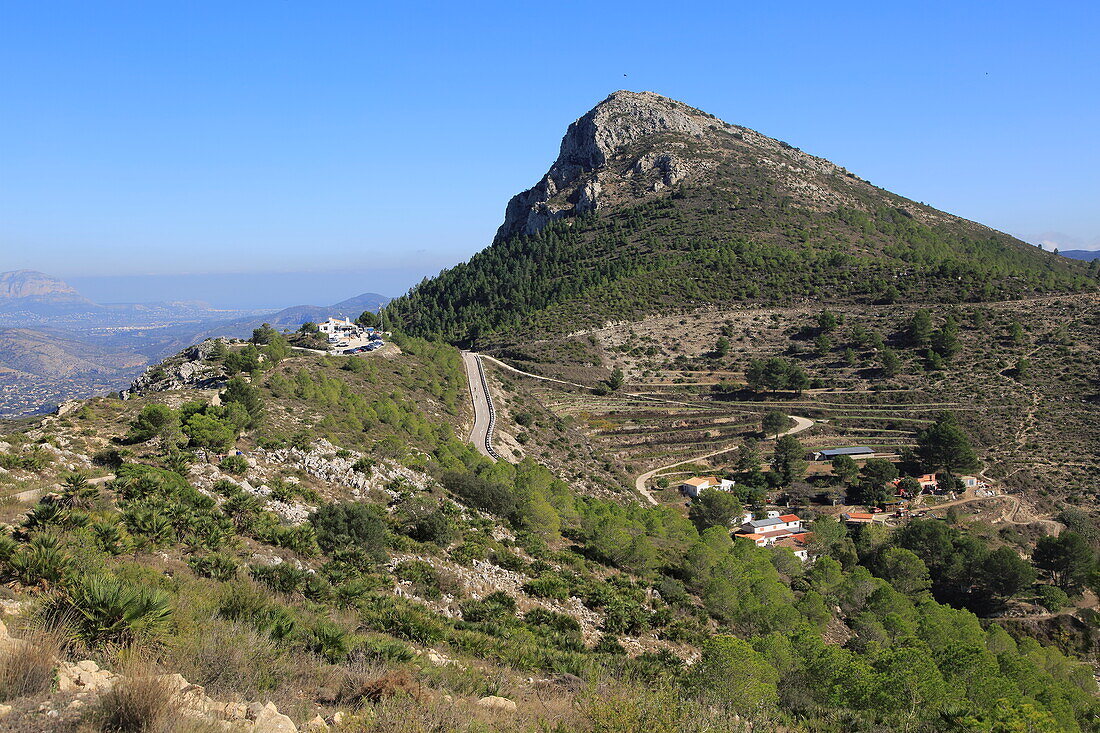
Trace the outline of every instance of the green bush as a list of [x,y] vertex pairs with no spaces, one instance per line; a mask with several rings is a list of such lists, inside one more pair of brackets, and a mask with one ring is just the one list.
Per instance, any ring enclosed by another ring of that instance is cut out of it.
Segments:
[[541,628],[547,628],[557,632],[568,634],[581,634],[581,624],[571,616],[539,607],[535,607],[524,615],[524,621],[529,625]]
[[438,598],[442,595],[441,576],[438,570],[426,562],[417,560],[406,560],[397,564],[394,569],[394,573],[399,579],[412,582],[416,594],[426,598]]
[[310,521],[315,529],[318,543],[325,552],[331,552],[338,548],[355,547],[365,551],[368,556],[378,561],[384,560],[386,556],[386,523],[384,511],[380,507],[354,502],[325,505],[310,517]]
[[1068,595],[1059,587],[1052,585],[1041,584],[1036,587],[1036,592],[1038,603],[1050,611],[1055,613],[1070,605],[1070,600]]
[[155,641],[166,631],[172,618],[172,608],[168,595],[162,591],[144,585],[135,586],[102,572],[78,577],[68,589],[68,593],[51,598],[46,604],[45,613],[53,622],[70,627],[78,638],[89,644],[131,645]]
[[484,560],[488,555],[488,549],[482,543],[466,541],[450,550],[449,555],[450,559],[459,564],[465,565],[469,565],[475,560]]
[[308,572],[292,567],[286,563],[282,563],[275,565],[251,566],[249,570],[251,577],[276,592],[285,593],[294,593],[300,589],[306,578]]
[[7,561],[8,570],[13,577],[26,586],[44,585],[48,587],[58,585],[67,580],[75,565],[73,558],[61,548],[60,540],[55,535],[38,535],[32,539],[30,543],[13,552]]
[[95,544],[97,548],[112,555],[120,555],[130,551],[134,545],[133,539],[127,530],[115,521],[106,520],[92,524],[90,530]]
[[472,507],[503,517],[512,517],[517,507],[516,498],[505,485],[464,472],[450,471],[443,475],[442,482],[445,488],[452,492]]
[[399,664],[413,660],[416,655],[413,649],[406,644],[392,639],[381,639],[374,638],[363,641],[357,649],[357,654],[362,654],[364,658],[380,661],[389,664]]
[[321,656],[330,663],[335,664],[345,661],[355,644],[355,638],[346,629],[331,621],[322,619],[309,627],[305,635],[305,641],[307,649]]
[[516,609],[515,599],[503,592],[498,591],[488,595],[484,599],[463,601],[460,605],[463,619],[468,622],[475,623],[489,621],[498,622],[508,619],[514,618]]
[[230,473],[237,475],[245,475],[249,468],[248,460],[240,455],[233,454],[222,458],[219,464],[222,469]]
[[547,574],[523,584],[523,590],[530,595],[543,598],[552,598],[565,601],[570,595],[570,585],[566,580],[555,574]]
[[193,557],[188,560],[188,564],[194,572],[198,575],[220,581],[228,581],[236,578],[239,565],[231,556],[219,553]]
[[427,645],[435,644],[445,637],[447,629],[440,617],[425,608],[396,598],[383,597],[363,604],[362,619],[364,626],[416,643]]

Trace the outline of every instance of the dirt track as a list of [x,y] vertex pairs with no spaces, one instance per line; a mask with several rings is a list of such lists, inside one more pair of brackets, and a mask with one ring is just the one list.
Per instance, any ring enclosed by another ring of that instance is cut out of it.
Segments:
[[[645,485],[658,472],[689,463],[703,460],[736,449],[739,444],[733,444],[721,449],[653,469],[638,476],[635,481],[635,488],[653,505],[659,504]],[[795,422],[794,426],[775,437],[799,433],[813,426],[815,421],[805,417],[789,415]]]

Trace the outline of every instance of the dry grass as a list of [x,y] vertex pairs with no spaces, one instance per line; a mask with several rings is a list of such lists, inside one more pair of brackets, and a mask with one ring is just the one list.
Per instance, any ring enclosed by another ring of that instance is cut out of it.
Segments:
[[52,685],[55,675],[55,667],[62,645],[58,634],[49,630],[32,628],[22,633],[20,639],[8,640],[4,649],[0,653],[0,699],[9,700],[21,697],[37,695],[47,691]]
[[176,729],[179,704],[176,687],[169,681],[158,677],[149,665],[137,661],[129,664],[124,677],[107,692],[101,696],[89,714],[95,729],[106,733],[167,733]]
[[299,686],[303,683],[302,677],[311,677],[317,662],[300,655],[293,655],[282,649],[265,634],[260,634],[242,624],[215,618],[209,618],[177,637],[164,663],[166,667],[181,674],[192,683],[205,687],[212,697],[232,697],[235,693],[252,700],[267,695],[280,704],[279,696],[272,697],[274,691]]

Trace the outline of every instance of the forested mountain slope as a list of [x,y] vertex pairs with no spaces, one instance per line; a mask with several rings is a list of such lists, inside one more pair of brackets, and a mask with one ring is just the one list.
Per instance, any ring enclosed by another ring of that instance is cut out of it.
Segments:
[[497,335],[570,330],[611,320],[632,319],[647,313],[742,301],[785,303],[811,298],[840,301],[978,301],[1095,289],[1096,268],[1053,255],[1002,233],[886,192],[833,164],[751,130],[725,123],[683,104],[651,93],[616,92],[572,125],[563,140],[559,158],[537,186],[512,198],[494,244],[471,259],[423,283],[389,306],[388,312],[409,331],[470,344]]

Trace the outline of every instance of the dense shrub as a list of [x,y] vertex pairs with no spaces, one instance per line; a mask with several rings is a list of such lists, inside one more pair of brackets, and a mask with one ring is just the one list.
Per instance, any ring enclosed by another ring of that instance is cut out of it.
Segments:
[[147,585],[134,585],[107,574],[97,573],[76,578],[66,593],[55,596],[45,603],[44,614],[54,624],[70,627],[77,637],[89,644],[130,645],[154,642],[167,630],[173,614],[170,598],[165,592]]
[[510,517],[515,513],[517,506],[516,499],[508,488],[504,484],[489,480],[470,473],[452,471],[444,474],[442,480],[444,487],[459,497],[466,503],[478,509],[503,517]]
[[191,557],[187,563],[197,575],[220,581],[228,581],[236,578],[239,565],[230,555],[218,553],[208,555]]
[[528,594],[543,598],[552,598],[565,601],[569,596],[570,590],[570,584],[558,575],[552,574],[546,574],[524,584],[523,589]]
[[310,521],[315,529],[318,543],[324,551],[331,552],[338,548],[351,546],[363,550],[371,558],[381,561],[386,557],[386,522],[384,512],[376,506],[353,502],[327,505],[321,508],[310,517]]
[[493,621],[497,622],[514,617],[516,609],[515,599],[503,592],[498,591],[491,594],[482,599],[464,601],[460,606],[464,620],[473,623],[488,621]]
[[238,475],[243,475],[248,471],[249,465],[247,459],[240,455],[233,454],[222,458],[219,465],[225,471]]

